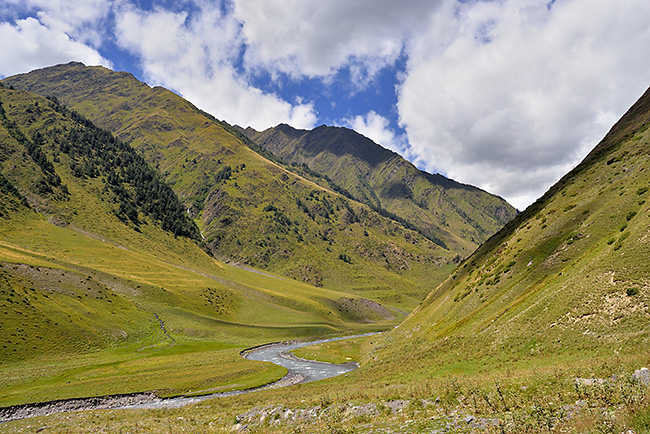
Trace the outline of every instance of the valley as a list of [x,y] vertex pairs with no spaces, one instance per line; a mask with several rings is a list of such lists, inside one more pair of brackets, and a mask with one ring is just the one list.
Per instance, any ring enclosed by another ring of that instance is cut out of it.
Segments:
[[166,89],[145,85],[130,75],[71,62],[2,80],[0,149],[0,407],[64,399],[151,392],[159,398],[203,395],[255,388],[279,380],[287,369],[266,362],[241,359],[242,350],[272,342],[364,335],[294,350],[297,357],[334,363],[357,362],[360,369],[319,381],[198,402],[181,408],[109,409],[38,417],[1,424],[0,432],[279,432],[365,433],[456,432],[521,433],[527,432],[650,433],[650,356],[649,209],[650,90],[637,101],[584,160],[520,214],[499,197],[423,172],[351,130],[324,126],[308,132],[283,125],[261,132],[232,126],[209,115]]
[[145,409],[178,408],[188,405],[195,404],[208,399],[223,398],[310,382],[321,380],[344,374],[359,367],[355,362],[347,362],[335,364],[298,358],[291,353],[295,350],[315,345],[321,345],[342,340],[360,338],[377,333],[369,334],[348,336],[323,340],[294,343],[268,344],[245,350],[240,354],[245,359],[272,363],[285,369],[286,373],[283,377],[276,381],[263,386],[226,392],[206,393],[196,395],[186,394],[182,396],[163,399],[153,393],[142,393],[110,395],[88,398],[76,398],[54,401],[48,401],[0,408],[0,423],[30,418],[74,411],[87,411],[103,409]]
[[[157,390],[159,396],[171,396],[191,391],[245,389],[281,378],[283,369],[240,359],[239,352],[248,347],[276,341],[380,330],[393,326],[417,301],[387,289],[367,299],[368,292],[317,287],[287,277],[224,263],[208,254],[191,222],[180,225],[180,216],[168,225],[165,217],[149,212],[139,196],[154,195],[152,202],[186,213],[155,173],[118,141],[52,100],[12,89],[0,89],[4,118],[2,134],[3,154],[2,224],[0,228],[0,258],[2,323],[0,399],[2,406],[61,399]],[[96,156],[130,162],[118,173]],[[125,172],[144,173],[143,190]],[[83,147],[71,147],[70,136],[84,138]],[[34,157],[26,157],[26,149],[34,149]],[[380,306],[386,296],[390,302]]]

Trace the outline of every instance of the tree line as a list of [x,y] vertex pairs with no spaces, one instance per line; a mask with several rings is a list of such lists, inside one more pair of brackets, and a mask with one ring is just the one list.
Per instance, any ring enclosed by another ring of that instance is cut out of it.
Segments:
[[199,230],[192,220],[188,217],[184,207],[172,189],[162,178],[159,172],[150,166],[140,154],[128,144],[115,138],[111,133],[98,127],[81,115],[59,103],[55,97],[48,97],[52,102],[55,110],[74,121],[76,125],[63,134],[56,141],[60,151],[71,158],[70,168],[73,175],[78,178],[91,178],[102,177],[106,184],[106,188],[114,193],[119,203],[115,213],[123,222],[130,221],[136,225],[140,225],[139,211],[160,223],[163,229],[176,235],[199,239]]

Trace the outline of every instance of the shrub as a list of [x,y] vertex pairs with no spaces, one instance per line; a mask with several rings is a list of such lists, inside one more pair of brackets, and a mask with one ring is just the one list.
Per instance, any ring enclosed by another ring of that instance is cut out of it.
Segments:
[[346,263],[351,263],[351,257],[346,254],[342,253],[339,255],[339,259]]

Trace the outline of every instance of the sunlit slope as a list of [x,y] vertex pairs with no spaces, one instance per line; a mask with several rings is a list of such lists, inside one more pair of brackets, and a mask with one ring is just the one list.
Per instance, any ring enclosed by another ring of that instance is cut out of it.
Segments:
[[[241,359],[238,353],[243,348],[264,342],[387,328],[402,315],[393,309],[380,318],[372,308],[352,314],[345,309],[345,300],[359,299],[359,294],[316,287],[290,279],[239,269],[216,261],[202,250],[197,230],[172,223],[182,221],[177,214],[166,229],[167,214],[157,214],[155,203],[174,216],[177,200],[146,164],[139,165],[131,147],[115,149],[122,145],[51,100],[23,91],[0,88],[1,119],[0,128],[0,350],[0,405],[73,397],[160,389],[165,394],[252,386],[278,378],[283,372]],[[131,162],[117,166],[117,173],[102,165],[96,154]],[[131,172],[145,174],[145,190],[125,174]]]
[[215,256],[225,261],[258,267],[318,286],[355,291],[375,300],[410,309],[444,278],[454,265],[450,261],[456,255],[395,221],[381,216],[367,206],[347,198],[315,182],[298,169],[291,169],[258,154],[228,125],[201,112],[185,100],[162,88],[151,88],[128,74],[74,63],[40,70],[6,79],[4,83],[45,95],[53,95],[140,150],[148,162],[159,168],[199,225],[206,244]]
[[468,370],[472,364],[513,362],[524,363],[534,358],[556,363],[562,360],[644,353],[649,348],[650,300],[650,145],[650,93],[646,92],[581,164],[564,177],[534,204],[483,245],[425,300],[421,306],[390,336],[389,350],[393,359],[409,357],[413,371],[465,366]]
[[515,215],[515,209],[503,199],[472,186],[462,184],[440,175],[432,175],[421,171],[397,154],[380,146],[369,139],[347,128],[321,126],[312,130],[298,130],[282,124],[260,132],[248,128],[242,131],[263,147],[289,162],[299,165],[305,164],[313,170],[325,174],[345,189],[355,198],[377,209],[383,209],[404,219],[432,239],[448,247],[451,251],[464,257],[471,253],[476,247],[499,229]]

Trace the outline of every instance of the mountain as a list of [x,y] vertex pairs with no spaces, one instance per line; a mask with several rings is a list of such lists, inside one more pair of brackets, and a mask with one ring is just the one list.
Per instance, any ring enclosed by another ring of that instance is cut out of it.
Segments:
[[[395,290],[358,292],[322,288],[264,272],[230,266],[211,257],[188,210],[160,173],[135,149],[62,104],[56,99],[0,85],[0,373],[0,406],[64,398],[156,390],[159,395],[250,387],[282,377],[282,369],[240,360],[239,352],[244,348],[272,341],[381,329],[396,323],[413,301]],[[383,240],[390,240],[394,252],[407,236],[410,242],[426,244],[427,240],[381,217],[363,214],[363,208],[309,183],[313,203],[331,200],[334,215],[356,212],[359,220],[370,217],[394,234],[386,236],[369,223],[366,238],[380,246]],[[281,219],[280,200],[263,212],[274,225]],[[335,260],[354,268],[357,257]],[[367,298],[387,298],[383,305]],[[295,184],[308,183],[292,174]],[[232,178],[243,172],[242,162]],[[361,230],[350,223],[347,230]],[[256,175],[253,161],[249,173]],[[260,162],[266,161],[250,151]]]
[[380,302],[386,302],[410,311],[455,265],[452,260],[459,253],[440,246],[410,228],[407,222],[378,212],[337,192],[340,188],[316,173],[302,168],[284,165],[226,123],[215,119],[161,86],[152,88],[134,78],[131,74],[72,63],[43,69],[5,79],[6,85],[55,98],[138,150],[149,164],[158,169],[197,223],[206,245],[215,257],[230,263],[260,268],[319,286],[357,291]]
[[346,128],[322,126],[312,130],[298,130],[284,124],[259,132],[249,128],[240,130],[265,149],[284,160],[297,165],[303,165],[327,176],[358,200],[376,209],[383,209],[407,221],[424,234],[464,257],[515,216],[516,210],[504,200],[472,186],[459,183],[438,174],[433,175],[420,170],[397,154],[380,146],[361,134]]
[[589,369],[590,375],[618,375],[618,369],[634,370],[646,363],[650,346],[650,250],[648,246],[650,239],[650,89],[629,110],[584,160],[533,204],[486,242],[437,288],[426,299],[391,335],[383,360],[374,367],[380,372],[397,372],[388,365],[408,360],[409,372],[447,372],[460,369],[475,373],[483,369],[531,369],[535,366],[555,366],[576,372]]

